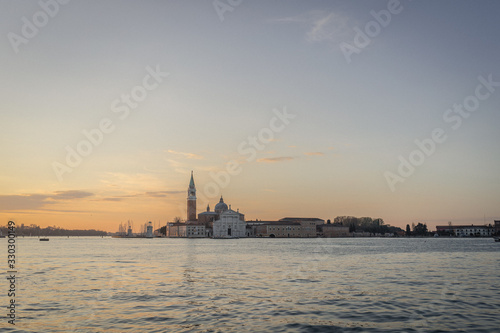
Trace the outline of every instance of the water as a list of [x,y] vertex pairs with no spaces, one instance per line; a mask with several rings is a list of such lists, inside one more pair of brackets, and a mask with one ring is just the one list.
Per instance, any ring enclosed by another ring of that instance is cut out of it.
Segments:
[[[21,238],[17,240],[18,275],[16,300],[18,320],[13,328],[2,315],[0,325],[2,331],[17,332],[497,332],[500,325],[500,244],[490,239],[242,239],[233,240],[187,239],[52,238],[47,242],[40,242],[35,238]],[[7,304],[7,282],[0,283],[2,304]],[[1,247],[6,250],[6,240],[1,240]]]

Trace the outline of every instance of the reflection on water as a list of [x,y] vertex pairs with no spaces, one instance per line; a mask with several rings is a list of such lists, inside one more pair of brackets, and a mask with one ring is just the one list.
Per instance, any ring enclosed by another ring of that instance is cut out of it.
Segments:
[[17,325],[6,330],[17,332],[335,332],[496,332],[500,324],[500,285],[498,281],[500,270],[500,245],[491,239],[243,239],[230,240],[71,238],[51,238],[49,242],[40,242],[36,239],[22,238],[17,241],[19,265]]

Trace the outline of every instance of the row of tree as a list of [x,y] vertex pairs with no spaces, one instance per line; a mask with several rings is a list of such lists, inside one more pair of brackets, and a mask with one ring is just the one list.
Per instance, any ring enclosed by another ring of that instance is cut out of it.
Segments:
[[[39,225],[32,224],[28,226],[16,226],[16,235],[19,236],[106,236],[108,232],[93,229],[85,230],[71,230],[65,229],[55,226],[49,226],[45,228],[41,228]],[[7,225],[3,227],[0,227],[0,229],[3,235],[7,235],[8,231]]]
[[431,234],[428,230],[427,226],[425,223],[423,224],[419,222],[416,226],[413,222],[412,224],[412,228],[410,230],[410,226],[408,223],[406,226],[406,236],[428,236]]
[[384,223],[383,219],[379,218],[364,217],[342,216],[337,216],[334,220],[334,224],[336,224],[349,227],[349,232],[367,232],[373,234],[398,234],[404,231],[401,228],[388,225]]

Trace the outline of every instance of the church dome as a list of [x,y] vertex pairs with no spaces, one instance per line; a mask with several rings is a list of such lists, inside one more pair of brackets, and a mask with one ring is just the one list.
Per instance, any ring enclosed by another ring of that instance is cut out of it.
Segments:
[[220,213],[228,210],[228,208],[227,204],[224,203],[222,196],[221,197],[219,203],[216,204],[214,210],[215,212]]

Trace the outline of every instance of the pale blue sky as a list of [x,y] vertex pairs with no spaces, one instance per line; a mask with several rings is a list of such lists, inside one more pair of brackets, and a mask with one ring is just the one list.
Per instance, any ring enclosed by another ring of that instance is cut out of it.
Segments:
[[[230,159],[241,160],[237,146],[269,125],[274,109],[286,109],[297,117],[251,162],[219,192],[250,218],[270,219],[293,215],[312,216],[327,219],[338,215],[373,216],[402,227],[407,223],[424,221],[433,226],[439,223],[478,223],[500,218],[499,131],[499,88],[455,131],[442,118],[446,110],[474,93],[480,75],[500,82],[500,30],[498,1],[401,1],[401,13],[391,16],[391,22],[372,38],[371,43],[347,63],[339,45],[343,42],[353,44],[356,26],[361,29],[374,18],[369,12],[387,9],[389,1],[244,1],[220,19],[211,1],[70,1],[15,53],[8,37],[10,32],[22,36],[23,16],[32,22],[34,14],[42,10],[37,1],[4,1],[0,2],[0,53],[2,85],[0,92],[1,207],[9,217],[34,222],[45,219],[85,221],[87,211],[99,216],[94,223],[109,223],[103,227],[112,230],[129,216],[139,221],[153,219],[165,222],[176,216],[184,216],[185,196],[190,170],[194,170],[199,192],[211,179],[209,172],[221,171]],[[74,147],[83,139],[82,130],[95,128],[103,118],[111,118],[116,128],[78,167],[58,181],[52,166],[54,161],[64,163],[67,145]],[[392,193],[383,173],[396,172],[400,155],[407,158],[416,147],[413,140],[429,138],[433,128],[443,128],[449,138]],[[124,121],[110,108],[113,101],[142,83],[148,66],[170,73]],[[94,194],[89,200],[80,197],[63,201],[42,202],[23,211],[8,208],[30,199],[32,194],[53,194],[59,191],[83,191]],[[56,211],[82,206],[80,215],[48,215],[48,207]],[[160,197],[144,194],[169,190]]]

